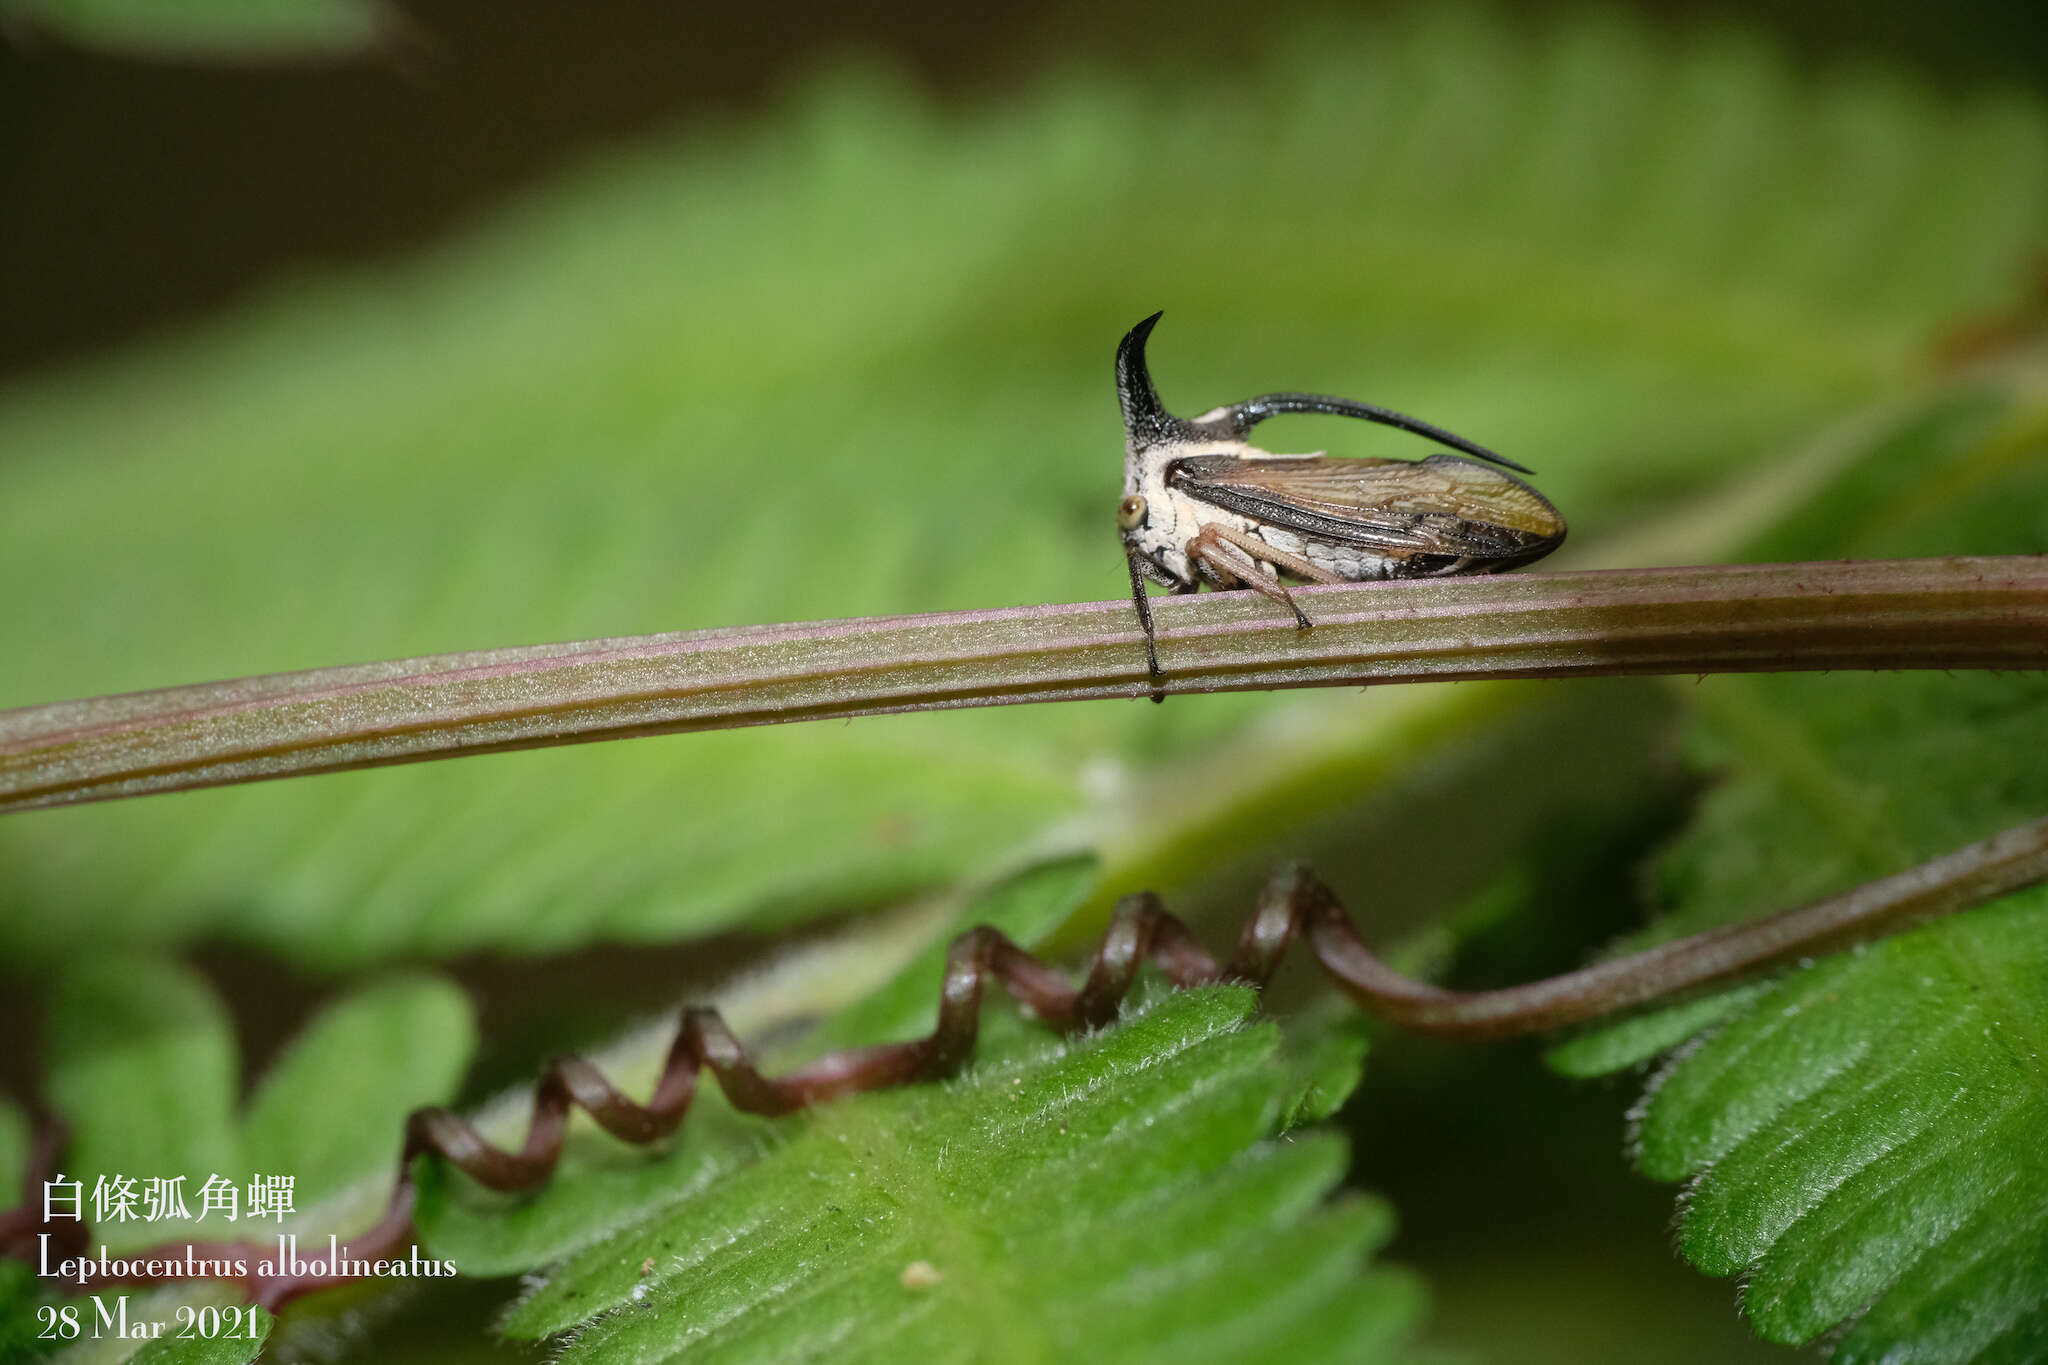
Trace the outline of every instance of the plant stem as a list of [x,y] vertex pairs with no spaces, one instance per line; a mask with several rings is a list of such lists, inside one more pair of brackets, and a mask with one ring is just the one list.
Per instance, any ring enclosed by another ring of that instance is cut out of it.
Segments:
[[[1121,601],[716,630],[436,656],[180,687],[0,712],[0,812],[476,753],[682,731],[976,705],[1149,696],[1142,640],[1131,604]],[[1578,572],[1298,588],[1297,596],[1317,627],[1301,632],[1254,593],[1208,594],[1155,602],[1166,693],[1467,679],[1841,669],[2048,667],[2048,557],[2017,556]]]

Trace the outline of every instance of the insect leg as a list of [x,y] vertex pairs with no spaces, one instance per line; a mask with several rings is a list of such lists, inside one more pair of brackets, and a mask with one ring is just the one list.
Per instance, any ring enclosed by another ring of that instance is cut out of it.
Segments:
[[1338,575],[1316,565],[1304,558],[1279,549],[1247,533],[1220,525],[1214,525],[1208,528],[1253,556],[1255,560],[1268,562],[1315,583],[1337,584],[1346,581]]
[[1343,581],[1298,557],[1277,550],[1246,534],[1210,523],[1186,544],[1186,552],[1191,559],[1238,580],[1262,594],[1285,604],[1294,613],[1300,629],[1309,629],[1313,625],[1276,574],[1263,567],[1259,561],[1266,560],[1318,582],[1338,582]]
[[1163,702],[1162,675],[1157,657],[1155,628],[1144,576],[1140,567],[1138,550],[1127,546],[1127,557],[1134,605],[1143,631],[1151,698],[1155,704]]

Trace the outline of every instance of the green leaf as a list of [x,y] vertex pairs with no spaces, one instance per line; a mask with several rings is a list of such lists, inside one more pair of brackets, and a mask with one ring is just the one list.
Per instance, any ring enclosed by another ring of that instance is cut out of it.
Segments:
[[[1574,521],[1574,552],[1736,472],[1843,405],[1917,384],[1924,337],[1955,315],[1999,306],[2036,246],[2048,179],[2048,118],[2027,98],[1949,102],[1900,81],[1803,76],[1755,41],[1665,42],[1637,22],[1605,17],[1524,30],[1481,14],[1421,11],[1371,24],[1330,20],[1190,85],[1178,69],[1064,78],[957,116],[872,73],[822,78],[752,131],[695,134],[614,156],[411,264],[295,287],[204,329],[0,395],[0,505],[39,509],[0,540],[0,705],[467,647],[729,624],[1114,595],[1124,579],[1108,521],[1121,445],[1107,371],[1114,340],[1139,315],[1171,307],[1154,356],[1167,399],[1184,411],[1279,386],[1355,392],[1442,420],[1527,458]],[[541,954],[597,941],[649,942],[859,910],[979,879],[1028,848],[1127,853],[1197,885],[1239,849],[1179,823],[1201,799],[1131,803],[1155,780],[1183,795],[1258,783],[1271,813],[1294,809],[1385,719],[1421,699],[1247,697],[903,717],[556,750],[45,813],[0,823],[0,956],[32,967],[101,948],[230,939],[323,968],[485,949]],[[1275,444],[1418,454],[1419,448],[1300,419]],[[1430,693],[1438,739],[1480,703],[1469,689]],[[1269,742],[1313,728],[1321,744]]]
[[1328,992],[1302,1018],[1291,1023],[1285,1034],[1285,1059],[1292,1084],[1284,1099],[1279,1128],[1287,1130],[1332,1118],[1356,1090],[1362,1078],[1372,1025],[1346,998]]
[[129,1358],[131,1365],[247,1365],[259,1356],[276,1322],[270,1314],[259,1306],[244,1310],[254,1316],[253,1336],[248,1319],[243,1318],[239,1335],[206,1337],[197,1335],[182,1339],[167,1334],[149,1342]]
[[[81,967],[59,984],[50,1003],[48,1091],[73,1130],[63,1174],[80,1180],[89,1199],[98,1177],[185,1178],[184,1199],[194,1216],[202,1212],[197,1190],[216,1171],[243,1188],[253,1174],[293,1179],[291,1231],[308,1243],[333,1233],[345,1237],[372,1222],[389,1196],[406,1112],[450,1098],[474,1047],[474,1025],[467,1001],[455,986],[430,976],[404,975],[375,982],[324,1007],[287,1048],[239,1116],[234,1101],[236,1049],[225,1011],[209,984],[192,972],[159,960],[127,959]],[[144,1218],[139,1208],[134,1217],[91,1226],[91,1245],[106,1244],[113,1255],[187,1239],[265,1239],[279,1230],[276,1222],[227,1222],[219,1212],[189,1221]],[[160,1341],[164,1359],[251,1360],[260,1342]],[[129,1299],[133,1320],[179,1326],[171,1315],[183,1302],[202,1310],[207,1303],[159,1295]]]
[[7,0],[7,14],[68,42],[141,57],[206,61],[299,60],[360,55],[390,34],[390,11],[374,0]]
[[78,964],[56,986],[47,1010],[49,1058],[46,1083],[50,1106],[72,1127],[63,1172],[91,1189],[96,1176],[160,1177],[191,1176],[192,1186],[231,1164],[238,1059],[225,1009],[206,981],[186,968],[155,959],[112,957]]
[[[778,1124],[738,1116],[707,1088],[676,1139],[647,1155],[590,1134],[573,1141],[553,1181],[529,1197],[490,1196],[438,1161],[422,1161],[417,1219],[426,1248],[474,1273],[507,1274],[563,1259],[506,1320],[515,1337],[577,1332],[567,1360],[665,1359],[688,1344],[695,1358],[1025,1358],[1084,1349],[1091,1359],[1279,1359],[1291,1352],[1379,1360],[1405,1337],[1419,1311],[1419,1292],[1405,1276],[1360,1267],[1391,1230],[1385,1207],[1372,1200],[1325,1201],[1346,1168],[1344,1143],[1325,1134],[1274,1144],[1271,1133],[1332,1110],[1355,1084],[1366,1041],[1356,1012],[1329,1006],[1300,1019],[1284,1055],[1276,1025],[1249,1023],[1254,998],[1242,988],[1168,994],[1109,1031],[1066,1045],[1009,1009],[988,1008],[975,1062],[960,1080],[855,1097]],[[802,1050],[906,1037],[930,1029],[947,941],[959,927],[992,922],[1028,946],[1050,935],[1089,891],[1097,872],[1089,859],[1041,863],[981,893],[892,981],[829,1021]]]
[[979,924],[999,929],[1018,945],[1035,949],[1047,942],[1098,884],[1100,873],[1099,860],[1089,854],[1057,858],[1027,867],[977,894],[953,922],[948,932],[934,936],[931,943],[881,988],[839,1012],[807,1043],[806,1052],[902,1040],[929,1033],[938,1019],[939,986],[952,937]]
[[820,1108],[772,1155],[705,1185],[681,1190],[552,1272],[507,1318],[507,1333],[526,1338],[578,1328],[564,1361],[847,1358],[1039,1359],[1085,1352],[1091,1359],[1277,1359],[1386,1356],[1420,1312],[1413,1284],[1363,1267],[1392,1229],[1384,1206],[1362,1198],[1323,1202],[1344,1171],[1345,1146],[1333,1137],[1271,1144],[1286,1088],[1275,1025],[1247,1023],[1255,998],[1242,987],[1170,993],[1105,1033],[1062,1046],[1027,1028],[991,1043],[966,1077],[942,1086],[911,1087]]
[[31,1131],[28,1117],[23,1108],[0,1095],[0,1190],[9,1193],[0,1197],[11,1197],[11,1192],[17,1190],[26,1171],[31,1149]]
[[[0,1258],[0,1360],[26,1359],[55,1350],[61,1343],[43,1341],[40,1336],[45,1324],[38,1320],[36,1309],[55,1300],[27,1262]],[[0,1095],[0,1208],[14,1207],[31,1152],[31,1130],[28,1117],[20,1107]]]
[[1582,1078],[1604,1075],[1652,1060],[1705,1031],[1775,988],[1767,982],[1710,993],[1695,1000],[1596,1029],[1546,1051],[1546,1063],[1562,1075]]
[[[1744,1309],[1766,1339],[1798,1344],[1842,1329],[1835,1361],[2022,1362],[2048,1345],[2048,1029],[2048,892],[2038,887],[1896,938],[1565,1045],[1553,1058],[1575,1075],[1636,1061],[1709,1025],[1712,1031],[1657,1075],[1639,1114],[1636,1159],[1655,1178],[1690,1181],[1679,1230],[1682,1253],[1709,1274],[1745,1276]],[[1900,869],[2048,810],[2048,677],[2035,674],[1719,678],[1695,688],[1694,753],[1722,773],[1688,830],[1657,862],[1657,888],[1670,907],[1659,934],[1690,930],[1794,903]],[[2035,551],[2048,543],[2048,409],[2034,384],[1975,387],[1906,415],[1758,548],[1761,556]]]
[[455,1094],[476,1044],[474,1013],[462,990],[441,978],[413,975],[387,978],[325,1008],[298,1036],[249,1101],[240,1133],[241,1166],[248,1172],[292,1176],[297,1206],[303,1210],[336,1193],[380,1164],[394,1171],[407,1113]]
[[[646,1208],[723,1180],[729,1171],[751,1162],[776,1141],[783,1126],[733,1111],[715,1085],[707,1082],[696,1098],[679,1137],[652,1153],[627,1149],[583,1125],[574,1130],[559,1167],[545,1188],[511,1199],[489,1195],[437,1160],[419,1162],[416,1222],[433,1254],[455,1260],[465,1273],[500,1276],[530,1270],[560,1259],[641,1215]],[[978,924],[994,924],[1027,949],[1036,947],[1070,917],[1094,884],[1098,869],[1091,858],[1060,858],[1028,867],[977,894],[928,936],[930,943],[887,982],[819,1026],[794,1057],[808,1057],[829,1049],[891,1041],[928,1033],[934,1024],[947,946],[958,932]],[[674,1021],[647,1034],[637,1056],[613,1051],[604,1065],[617,1084],[651,1089],[656,1068],[673,1036]],[[528,1089],[499,1107],[499,1140],[517,1143],[532,1106]],[[772,1059],[771,1071],[793,1059]]]
[[[58,983],[50,1003],[48,1092],[73,1132],[63,1171],[90,1195],[97,1177],[184,1178],[187,1205],[198,1214],[197,1187],[216,1171],[241,1185],[254,1173],[294,1179],[294,1231],[304,1237],[350,1233],[373,1219],[388,1191],[406,1111],[448,1099],[474,1047],[474,1027],[466,1000],[448,983],[420,976],[389,978],[331,1004],[313,1018],[266,1077],[241,1117],[235,1111],[236,1048],[225,1010],[207,982],[175,964],[136,957],[82,966]],[[207,1301],[163,1295],[129,1297],[132,1322],[158,1324],[166,1332],[132,1359],[207,1363],[255,1359],[263,1339],[174,1339],[179,1305],[205,1309]],[[116,1254],[184,1238],[262,1238],[276,1223],[225,1223],[217,1213],[203,1222],[128,1220],[93,1226],[90,1238]],[[0,1294],[0,1343],[31,1321],[38,1290],[33,1281],[14,1302]]]
[[35,1275],[33,1267],[23,1260],[0,1259],[0,1360],[19,1361],[50,1354],[62,1348],[63,1342],[42,1336],[49,1326],[38,1311],[57,1302],[46,1284]]

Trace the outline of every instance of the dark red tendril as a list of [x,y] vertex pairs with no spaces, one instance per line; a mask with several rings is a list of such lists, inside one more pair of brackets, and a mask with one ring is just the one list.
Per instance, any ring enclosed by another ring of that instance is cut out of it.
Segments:
[[[561,1156],[571,1108],[581,1107],[611,1136],[640,1146],[662,1140],[681,1126],[706,1068],[738,1111],[776,1117],[840,1096],[948,1076],[964,1065],[976,1042],[982,998],[991,979],[1051,1028],[1070,1034],[1113,1022],[1143,963],[1150,961],[1177,987],[1232,981],[1263,987],[1299,937],[1339,988],[1367,1011],[1401,1028],[1448,1037],[1495,1039],[1559,1029],[1847,945],[1979,904],[2048,877],[2048,819],[2004,832],[1914,868],[1797,909],[1696,935],[1527,985],[1476,993],[1450,991],[1410,979],[1389,968],[1366,947],[1336,897],[1304,868],[1290,868],[1270,882],[1228,962],[1220,964],[1150,892],[1123,899],[1081,985],[985,925],[963,933],[948,950],[936,1027],[923,1039],[836,1051],[778,1077],[764,1076],[715,1009],[686,1008],[652,1094],[644,1106],[623,1095],[591,1062],[569,1055],[550,1061],[538,1083],[526,1139],[516,1151],[496,1146],[449,1108],[424,1108],[407,1117],[394,1195],[377,1224],[345,1243],[352,1258],[373,1262],[408,1248],[414,1238],[414,1158],[435,1153],[489,1189],[520,1192],[547,1182]],[[0,1253],[35,1260],[38,1234],[50,1234],[53,1255],[77,1255],[87,1241],[83,1223],[41,1220],[41,1195],[65,1141],[62,1125],[46,1116],[39,1129],[19,1208],[0,1213]],[[273,1310],[300,1296],[356,1277],[347,1274],[251,1275],[240,1280],[251,1300]],[[257,1262],[272,1249],[257,1243],[210,1243],[191,1245],[194,1258]],[[185,1259],[187,1246],[179,1243],[122,1259]],[[127,1280],[136,1284],[182,1277],[167,1275]]]

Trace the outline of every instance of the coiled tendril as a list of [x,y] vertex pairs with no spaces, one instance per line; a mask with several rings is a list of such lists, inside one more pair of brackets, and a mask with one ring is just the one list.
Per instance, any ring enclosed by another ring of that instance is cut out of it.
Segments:
[[[515,1150],[498,1147],[450,1108],[420,1108],[406,1122],[394,1193],[379,1222],[346,1244],[353,1258],[374,1262],[413,1241],[414,1159],[436,1154],[489,1189],[520,1192],[547,1182],[561,1157],[571,1109],[580,1107],[611,1136],[639,1146],[658,1142],[682,1125],[706,1069],[738,1111],[777,1117],[835,1097],[948,1076],[964,1064],[977,1040],[982,1000],[991,980],[1053,1029],[1070,1034],[1111,1023],[1147,960],[1179,987],[1234,981],[1263,987],[1299,937],[1338,988],[1369,1012],[1401,1028],[1448,1037],[1495,1039],[1558,1029],[1834,949],[1978,904],[2048,878],[2048,818],[2013,829],[1890,877],[1767,918],[1709,931],[1523,986],[1467,994],[1403,977],[1369,951],[1335,895],[1303,867],[1288,868],[1269,883],[1227,963],[1218,963],[1151,892],[1124,898],[1080,985],[989,926],[973,928],[953,941],[946,960],[937,1024],[923,1039],[835,1051],[779,1076],[764,1075],[714,1008],[687,1007],[647,1103],[634,1102],[582,1057],[558,1056],[542,1072],[524,1142]],[[61,1125],[45,1120],[25,1179],[22,1207],[0,1214],[0,1253],[33,1259],[40,1232],[64,1255],[84,1244],[83,1225],[43,1223],[40,1196],[64,1142]],[[274,1310],[300,1295],[356,1277],[348,1274],[251,1275],[241,1281],[252,1300]],[[194,1258],[258,1262],[269,1248],[245,1243],[193,1244]],[[133,1259],[185,1257],[181,1245],[135,1253]],[[180,1277],[136,1276],[131,1283]]]

